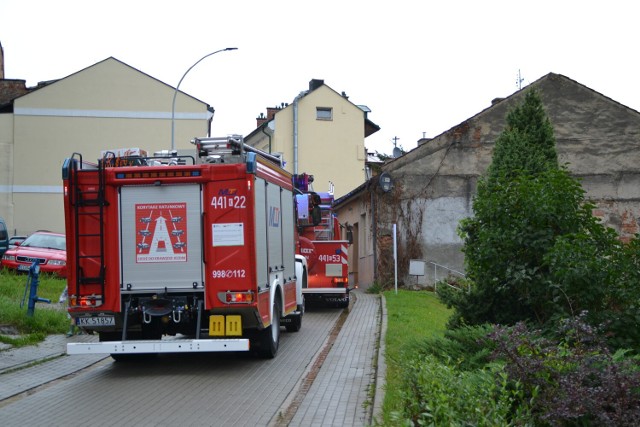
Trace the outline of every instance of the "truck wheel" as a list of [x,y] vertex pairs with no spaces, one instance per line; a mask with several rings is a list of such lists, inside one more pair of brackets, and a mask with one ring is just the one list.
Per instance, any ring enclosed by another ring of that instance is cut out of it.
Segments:
[[272,319],[271,325],[260,333],[260,343],[259,354],[261,357],[271,359],[275,357],[277,353],[279,345],[280,329],[280,306],[277,294],[273,306],[274,315]]
[[302,323],[302,318],[304,314],[305,308],[305,301],[303,295],[302,300],[302,304],[298,308],[298,313],[289,315],[291,319],[291,323],[286,324],[285,327],[288,332],[297,332],[301,329]]
[[338,308],[348,308],[349,306],[350,301],[350,297],[348,293],[347,296],[341,301],[337,303]]

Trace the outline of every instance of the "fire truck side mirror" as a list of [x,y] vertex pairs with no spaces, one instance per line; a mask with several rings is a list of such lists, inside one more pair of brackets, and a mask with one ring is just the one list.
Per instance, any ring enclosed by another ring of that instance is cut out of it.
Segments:
[[346,235],[348,243],[351,244],[353,243],[353,232],[351,228],[348,228],[346,232]]

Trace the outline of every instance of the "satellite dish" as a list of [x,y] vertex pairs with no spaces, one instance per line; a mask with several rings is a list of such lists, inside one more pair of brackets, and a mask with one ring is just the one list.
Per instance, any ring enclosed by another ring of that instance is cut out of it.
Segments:
[[402,154],[402,150],[400,148],[396,147],[394,147],[393,152],[393,157],[396,158],[400,157]]

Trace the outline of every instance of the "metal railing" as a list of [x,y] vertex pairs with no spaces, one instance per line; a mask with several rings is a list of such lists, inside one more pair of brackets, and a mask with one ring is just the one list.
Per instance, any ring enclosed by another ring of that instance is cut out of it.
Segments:
[[[434,262],[429,262],[429,264],[433,266],[434,270],[434,291],[438,290],[437,289],[437,284],[439,280],[438,275],[438,268],[447,272],[443,278],[448,277],[452,273],[461,277],[465,278],[467,276],[463,273],[458,271],[442,265],[438,264]],[[454,289],[455,287],[447,283],[446,284]]]

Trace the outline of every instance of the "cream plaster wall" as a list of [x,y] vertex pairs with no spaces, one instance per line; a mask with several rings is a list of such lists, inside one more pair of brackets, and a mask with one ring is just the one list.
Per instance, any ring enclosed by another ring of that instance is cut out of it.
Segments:
[[[137,146],[150,152],[171,148],[171,113],[174,88],[147,75],[113,58],[109,58],[63,79],[14,100],[14,114],[0,115],[0,120],[9,121],[8,116],[13,116],[13,135],[6,134],[5,130],[0,131],[0,149],[4,153],[13,144],[12,172],[6,178],[3,166],[0,175],[0,214],[19,235],[42,229],[64,232],[61,170],[62,162],[74,152],[82,153],[84,160],[96,162],[102,150]],[[175,145],[177,149],[193,149],[190,140],[194,137],[208,135],[211,114],[206,104],[179,91],[175,111]],[[13,213],[8,200],[13,200]],[[0,164],[6,161],[3,155]]]
[[[314,175],[314,191],[328,191],[330,181],[335,185],[334,193],[337,198],[357,187],[365,181],[364,116],[363,111],[326,85],[322,85],[298,100],[298,173],[306,173]],[[287,170],[295,174],[294,155],[294,138],[293,134],[294,124],[293,103],[278,112],[275,116],[275,132],[272,141],[272,152],[284,152]],[[316,107],[332,108],[332,120],[316,120]]]
[[0,114],[0,215],[5,221],[10,234],[13,235],[14,226],[13,225],[13,203],[11,191],[13,176],[13,114]]

